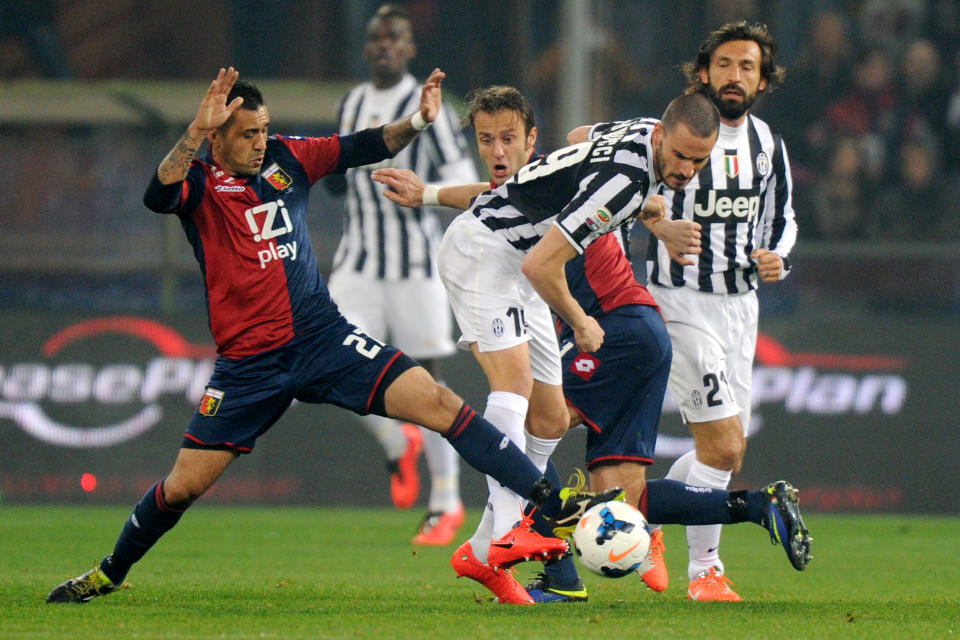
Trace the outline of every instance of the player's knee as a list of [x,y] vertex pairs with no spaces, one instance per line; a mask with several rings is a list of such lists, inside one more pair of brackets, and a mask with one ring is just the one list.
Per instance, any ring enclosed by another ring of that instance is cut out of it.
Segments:
[[186,509],[205,492],[205,488],[202,489],[198,486],[194,486],[172,483],[168,481],[164,483],[164,499],[168,506],[175,509]]
[[712,444],[711,451],[713,462],[712,466],[721,469],[734,471],[738,469],[741,463],[744,450],[742,438],[725,438]]
[[530,433],[536,436],[546,438],[561,438],[566,431],[570,423],[570,416],[565,405],[557,407],[542,407],[537,411],[531,411],[527,417],[528,419],[527,428]]

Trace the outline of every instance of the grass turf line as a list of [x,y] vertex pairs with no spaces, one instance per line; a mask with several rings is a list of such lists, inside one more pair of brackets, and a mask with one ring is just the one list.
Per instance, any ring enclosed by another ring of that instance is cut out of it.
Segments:
[[[380,509],[209,507],[200,503],[130,573],[131,588],[84,605],[45,605],[45,594],[59,582],[87,570],[109,550],[128,512],[128,507],[4,506],[0,509],[0,637],[5,638],[244,638],[547,638],[640,637],[645,638],[874,638],[883,635],[900,638],[958,637],[960,630],[960,556],[954,548],[960,536],[960,518],[804,514],[814,537],[814,559],[805,573],[793,571],[782,549],[771,545],[765,531],[749,523],[725,528],[721,555],[744,603],[694,603],[686,600],[686,548],[683,527],[665,527],[671,587],[661,595],[645,589],[639,578],[607,579],[582,572],[591,600],[583,604],[512,607],[490,603],[487,591],[472,581],[456,578],[447,560],[455,547],[415,548],[409,543],[420,513]],[[525,583],[542,565],[531,563],[518,565],[520,582]],[[460,538],[471,534],[479,514],[472,510]]]

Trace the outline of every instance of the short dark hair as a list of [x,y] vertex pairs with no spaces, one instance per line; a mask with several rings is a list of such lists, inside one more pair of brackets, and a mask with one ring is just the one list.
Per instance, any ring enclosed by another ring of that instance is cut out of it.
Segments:
[[526,134],[530,132],[535,125],[535,120],[533,110],[529,102],[519,90],[510,86],[494,85],[472,91],[467,97],[467,104],[468,110],[463,119],[464,126],[474,126],[475,115],[480,112],[492,114],[505,110],[518,112],[524,124]]
[[664,131],[672,131],[678,124],[684,124],[692,134],[700,138],[707,138],[716,135],[719,127],[720,117],[717,107],[707,98],[699,93],[688,93],[673,99],[669,104],[661,117],[661,121]]
[[687,92],[700,92],[706,89],[699,76],[700,69],[708,69],[713,55],[719,46],[730,41],[742,40],[755,42],[761,50],[761,76],[766,82],[766,86],[761,93],[770,93],[780,85],[785,77],[786,71],[784,67],[776,64],[777,44],[765,24],[741,21],[733,23],[728,23],[710,33],[700,46],[696,60],[685,63],[680,67],[687,78]]
[[[265,104],[263,97],[257,86],[250,82],[242,80],[237,80],[228,95],[225,103],[229,105],[232,101],[238,97],[243,97],[243,102],[240,108],[255,111]],[[223,132],[229,130],[232,125],[234,118],[232,114],[231,116],[219,129]]]
[[369,29],[369,23],[373,23],[374,21],[403,20],[411,23],[409,14],[403,5],[395,3],[385,3],[379,7],[368,23]]
[[243,98],[242,108],[249,110],[255,110],[264,105],[263,97],[259,89],[251,82],[241,80],[237,80],[228,95],[226,104],[230,104],[235,98],[239,97]]

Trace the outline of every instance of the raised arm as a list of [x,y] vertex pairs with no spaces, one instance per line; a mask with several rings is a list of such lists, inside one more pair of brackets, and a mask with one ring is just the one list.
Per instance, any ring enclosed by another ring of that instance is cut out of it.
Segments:
[[389,187],[384,192],[385,197],[402,206],[413,207],[440,205],[460,209],[467,209],[475,197],[490,188],[489,183],[477,183],[447,186],[425,185],[413,171],[402,169],[385,168],[376,170],[370,174],[372,179]]
[[196,116],[180,139],[159,165],[157,176],[162,184],[171,184],[181,182],[186,178],[191,163],[207,135],[227,121],[230,117],[243,103],[243,98],[237,97],[228,105],[225,100],[240,74],[232,67],[226,69],[221,68],[216,79],[212,81],[201,103]]
[[441,84],[446,74],[439,69],[434,69],[430,76],[424,84],[421,93],[420,110],[414,114],[407,116],[385,126],[383,130],[383,140],[391,154],[396,154],[411,142],[420,131],[424,130],[436,120],[442,106]]

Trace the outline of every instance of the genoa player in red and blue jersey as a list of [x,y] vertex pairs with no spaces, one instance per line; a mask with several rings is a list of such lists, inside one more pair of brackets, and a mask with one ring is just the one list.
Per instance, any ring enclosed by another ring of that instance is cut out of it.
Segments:
[[[209,88],[190,127],[160,165],[145,193],[144,202],[153,211],[178,215],[200,266],[205,281],[209,320],[220,355],[205,394],[188,427],[173,469],[144,495],[125,524],[112,552],[91,570],[54,588],[47,597],[47,602],[83,602],[119,589],[128,571],[214,482],[238,455],[252,452],[256,440],[278,420],[293,400],[335,404],[361,414],[374,413],[420,424],[444,435],[467,462],[533,502],[558,523],[572,525],[589,506],[621,494],[620,489],[597,496],[579,490],[559,492],[510,440],[404,353],[365,334],[340,316],[320,275],[305,226],[309,187],[325,175],[391,158],[435,119],[441,107],[442,72],[436,69],[422,87],[420,111],[385,126],[327,139],[268,136],[269,114],[257,87],[240,81],[234,68],[222,69]],[[203,159],[194,157],[205,139],[210,151]]]

